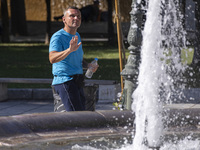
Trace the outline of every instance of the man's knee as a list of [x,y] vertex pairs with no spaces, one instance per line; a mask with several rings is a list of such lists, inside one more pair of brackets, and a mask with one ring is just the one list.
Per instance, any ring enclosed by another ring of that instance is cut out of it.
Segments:
[[54,101],[54,112],[65,112],[66,111],[63,103],[60,96],[59,95],[55,90],[55,89],[52,85],[52,89]]

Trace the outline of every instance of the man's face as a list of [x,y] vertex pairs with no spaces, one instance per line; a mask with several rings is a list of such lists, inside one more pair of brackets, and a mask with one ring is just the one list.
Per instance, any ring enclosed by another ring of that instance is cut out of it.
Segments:
[[66,25],[70,28],[75,28],[77,29],[81,24],[81,14],[79,10],[73,9],[68,9],[65,15],[64,17],[63,15],[63,22],[65,25],[66,27]]

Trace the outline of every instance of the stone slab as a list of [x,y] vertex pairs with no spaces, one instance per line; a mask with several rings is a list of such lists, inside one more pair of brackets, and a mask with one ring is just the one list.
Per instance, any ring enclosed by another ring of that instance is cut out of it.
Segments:
[[33,89],[33,92],[32,99],[36,99],[40,100],[45,99],[53,99],[53,95],[52,90],[51,88],[42,88],[44,89],[40,88],[42,89]]
[[18,99],[23,100],[24,99],[28,100],[32,99],[32,96],[33,90],[29,88],[24,89],[22,88],[18,89],[20,88],[9,88],[8,91],[8,99]]
[[109,100],[116,101],[118,93],[120,92],[120,85],[116,84],[112,84],[114,85],[99,85],[99,89],[98,98],[100,100]]
[[2,84],[4,83],[0,84],[0,101],[7,99],[8,97],[7,92],[8,94],[7,88],[7,84]]

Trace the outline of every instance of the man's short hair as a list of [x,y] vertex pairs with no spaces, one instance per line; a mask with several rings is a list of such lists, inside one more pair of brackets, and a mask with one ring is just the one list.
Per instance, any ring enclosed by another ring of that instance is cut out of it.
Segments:
[[66,8],[63,14],[65,16],[67,11],[70,9],[75,9],[80,11],[77,7],[73,6],[68,6],[70,7]]

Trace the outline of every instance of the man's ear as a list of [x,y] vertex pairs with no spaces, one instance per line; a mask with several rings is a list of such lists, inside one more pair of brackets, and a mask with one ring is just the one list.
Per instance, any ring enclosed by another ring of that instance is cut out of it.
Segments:
[[64,17],[62,18],[64,25],[65,23],[65,18]]

